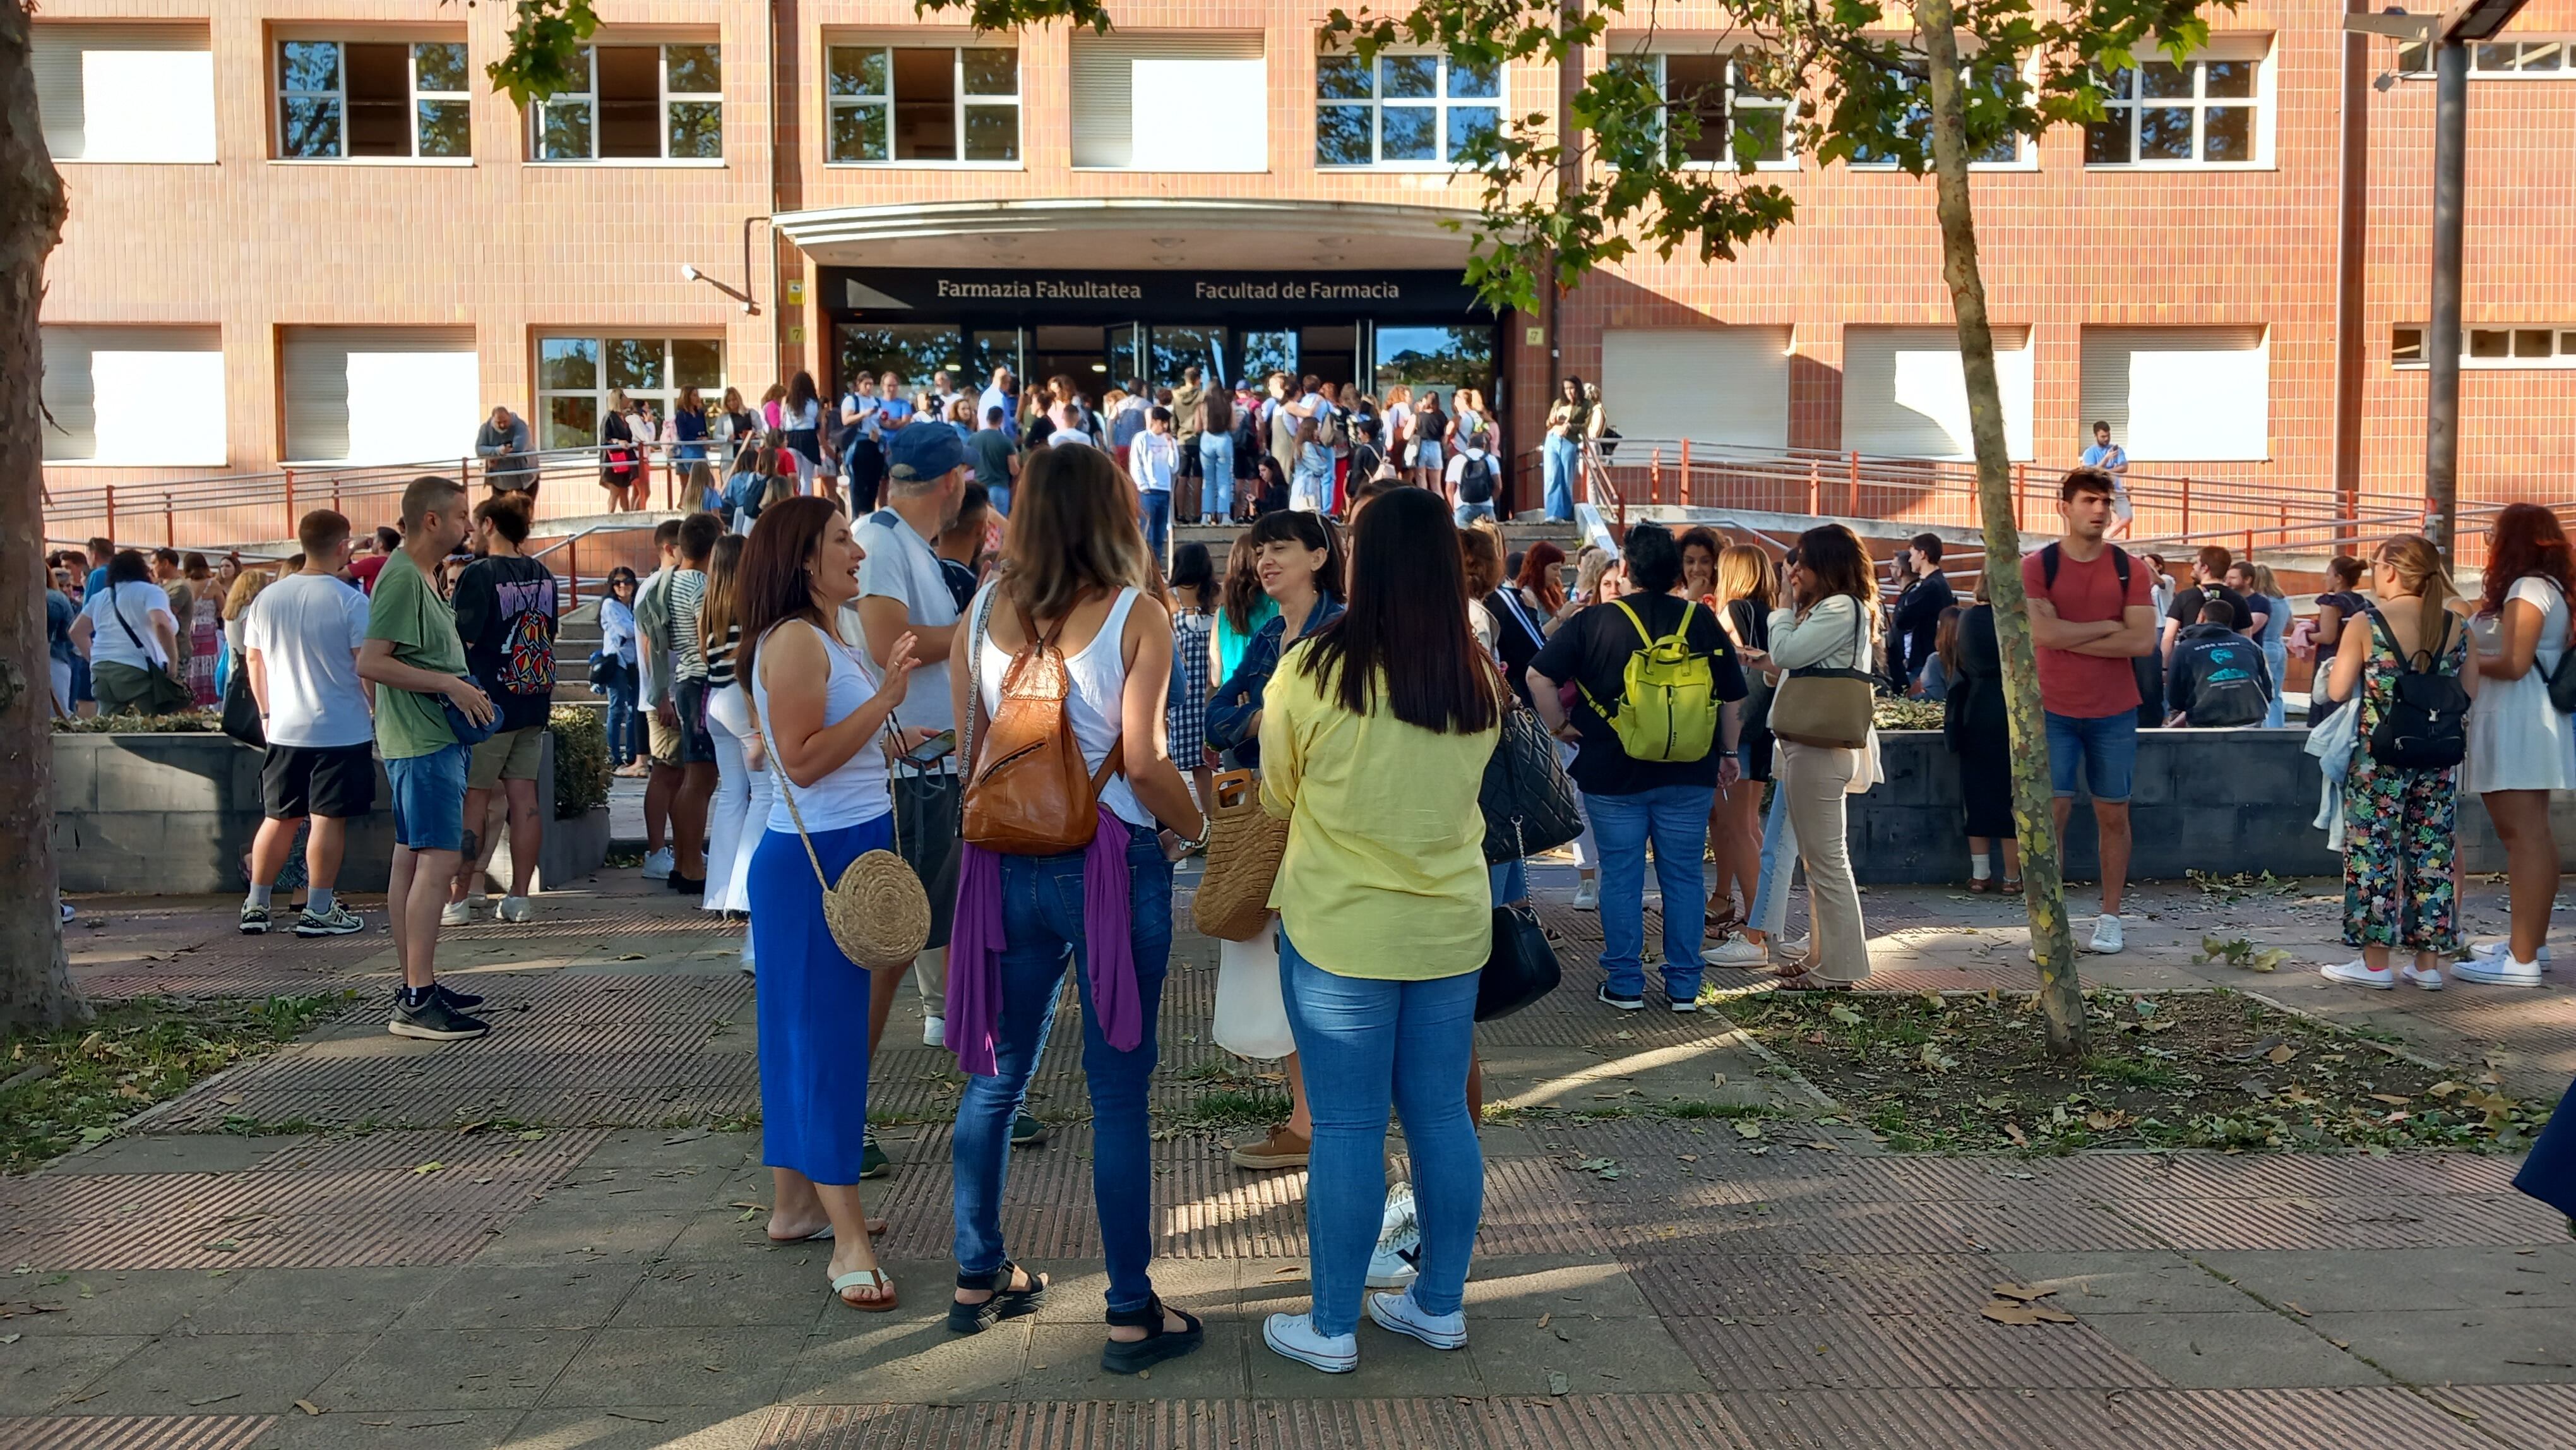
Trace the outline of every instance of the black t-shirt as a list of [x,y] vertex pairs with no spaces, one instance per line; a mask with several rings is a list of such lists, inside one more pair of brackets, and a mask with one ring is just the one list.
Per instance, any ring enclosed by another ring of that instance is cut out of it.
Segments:
[[2212,599],[2224,600],[2234,612],[2229,628],[2240,631],[2252,621],[2253,616],[2244,597],[2236,591],[2223,585],[2195,585],[2178,591],[2166,617],[2186,628],[2201,622],[2201,614],[2206,602]]
[[[1591,606],[1569,620],[1539,651],[1530,667],[1561,684],[1578,684],[1605,709],[1615,712],[1623,695],[1623,675],[1631,656],[1648,642],[1617,603],[1627,604],[1656,638],[1674,630],[1687,607],[1691,614],[1685,639],[1694,652],[1711,656],[1716,695],[1721,702],[1742,700],[1748,691],[1736,652],[1711,610],[1670,595],[1631,595],[1618,602]],[[1724,742],[1721,736],[1702,760],[1687,762],[1640,762],[1625,754],[1605,716],[1577,691],[1568,713],[1582,737],[1571,773],[1584,792],[1623,796],[1671,785],[1714,786]]]
[[[540,669],[551,677],[558,610],[555,577],[545,564],[531,558],[494,556],[476,560],[459,573],[452,597],[458,633],[465,646],[470,674],[492,697],[500,716],[495,728],[506,731],[547,723],[551,705],[551,688],[520,693],[509,688],[512,683],[532,681]],[[533,610],[539,616],[523,630],[519,618]]]

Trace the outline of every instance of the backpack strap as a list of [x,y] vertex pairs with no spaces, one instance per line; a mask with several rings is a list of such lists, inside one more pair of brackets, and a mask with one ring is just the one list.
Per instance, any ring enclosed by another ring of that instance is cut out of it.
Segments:
[[1623,598],[1611,601],[1613,607],[1626,616],[1638,633],[1643,643],[1650,648],[1654,642],[1654,637],[1648,630],[1638,613]]

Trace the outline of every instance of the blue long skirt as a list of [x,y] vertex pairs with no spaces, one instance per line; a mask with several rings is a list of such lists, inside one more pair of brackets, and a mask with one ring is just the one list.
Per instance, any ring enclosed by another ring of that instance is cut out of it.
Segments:
[[[845,956],[831,937],[822,912],[822,888],[795,832],[765,831],[751,861],[748,902],[759,973],[757,983],[758,1050],[765,1165],[797,1171],[817,1184],[850,1185],[859,1180],[867,1116],[871,973]],[[855,826],[812,834],[825,875],[836,881],[852,860],[869,850],[892,847],[890,814]]]

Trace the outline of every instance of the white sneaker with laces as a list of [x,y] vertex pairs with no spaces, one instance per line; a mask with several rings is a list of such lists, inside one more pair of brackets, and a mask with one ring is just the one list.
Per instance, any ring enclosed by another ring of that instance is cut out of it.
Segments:
[[1578,910],[1597,910],[1599,893],[1597,877],[1580,877],[1571,905]]
[[644,859],[641,875],[648,880],[666,880],[673,874],[675,857],[672,849],[664,848],[659,850],[648,852]]
[[[944,1018],[939,1016],[925,1016],[922,1036],[924,1045],[934,1047],[945,1047],[945,1033]],[[744,970],[750,971],[748,962]]]
[[2438,991],[2444,989],[2445,981],[2439,968],[2420,968],[2410,962],[2401,969],[2399,974],[2406,981],[2425,991]]
[[1369,1264],[1365,1284],[1368,1289],[1402,1290],[1410,1287],[1417,1275],[1421,1232],[1409,1218],[1380,1237]]
[[473,901],[469,899],[447,903],[441,910],[440,921],[442,926],[461,926],[470,924],[473,916]]
[[2385,969],[2374,971],[2362,959],[2344,963],[2326,965],[2320,968],[2320,974],[2329,980],[2380,990],[2394,989],[2398,979],[2396,971]]
[[[2471,955],[2491,957],[2505,956],[2509,954],[2509,939],[2477,944],[2471,948]],[[2550,971],[2552,964],[2551,948],[2545,943],[2538,948],[2534,963],[2542,972]]]
[[496,920],[506,923],[524,923],[532,918],[532,907],[528,898],[520,896],[505,896],[496,910]]
[[1443,1315],[1431,1315],[1416,1303],[1409,1290],[1401,1294],[1387,1293],[1365,1295],[1364,1306],[1368,1317],[1382,1328],[1411,1337],[1437,1350],[1454,1350],[1466,1347],[1467,1337],[1462,1311]]
[[2119,954],[2124,948],[2124,944],[2121,919],[2114,914],[2104,913],[2097,918],[2097,923],[2089,943],[2089,951],[2096,954]]
[[1701,952],[1703,963],[1713,966],[1735,968],[1759,967],[1770,962],[1770,950],[1739,935]]
[[2539,963],[2516,960],[2509,951],[2490,954],[2473,954],[2469,959],[2455,963],[2452,971],[2460,980],[2485,985],[2532,988],[2543,985]]
[[1275,1352],[1326,1373],[1343,1374],[1356,1370],[1358,1359],[1356,1334],[1325,1336],[1314,1329],[1310,1315],[1282,1314],[1270,1315],[1263,1327],[1263,1340]]

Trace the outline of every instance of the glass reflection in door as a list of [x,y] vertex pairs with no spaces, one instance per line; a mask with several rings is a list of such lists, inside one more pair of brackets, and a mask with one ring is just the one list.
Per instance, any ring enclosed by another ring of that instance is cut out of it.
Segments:
[[1287,373],[1293,380],[1298,374],[1297,334],[1293,330],[1265,331],[1245,331],[1237,332],[1237,346],[1241,354],[1240,377],[1257,385],[1272,372]]
[[1200,367],[1203,380],[1235,381],[1226,363],[1223,328],[1214,326],[1154,325],[1150,330],[1151,368],[1149,384],[1158,387],[1179,386],[1184,367]]
[[1494,378],[1495,331],[1492,326],[1415,326],[1382,324],[1374,327],[1373,385],[1380,392],[1400,383],[1418,390],[1428,385],[1445,392],[1463,386],[1490,393]]

